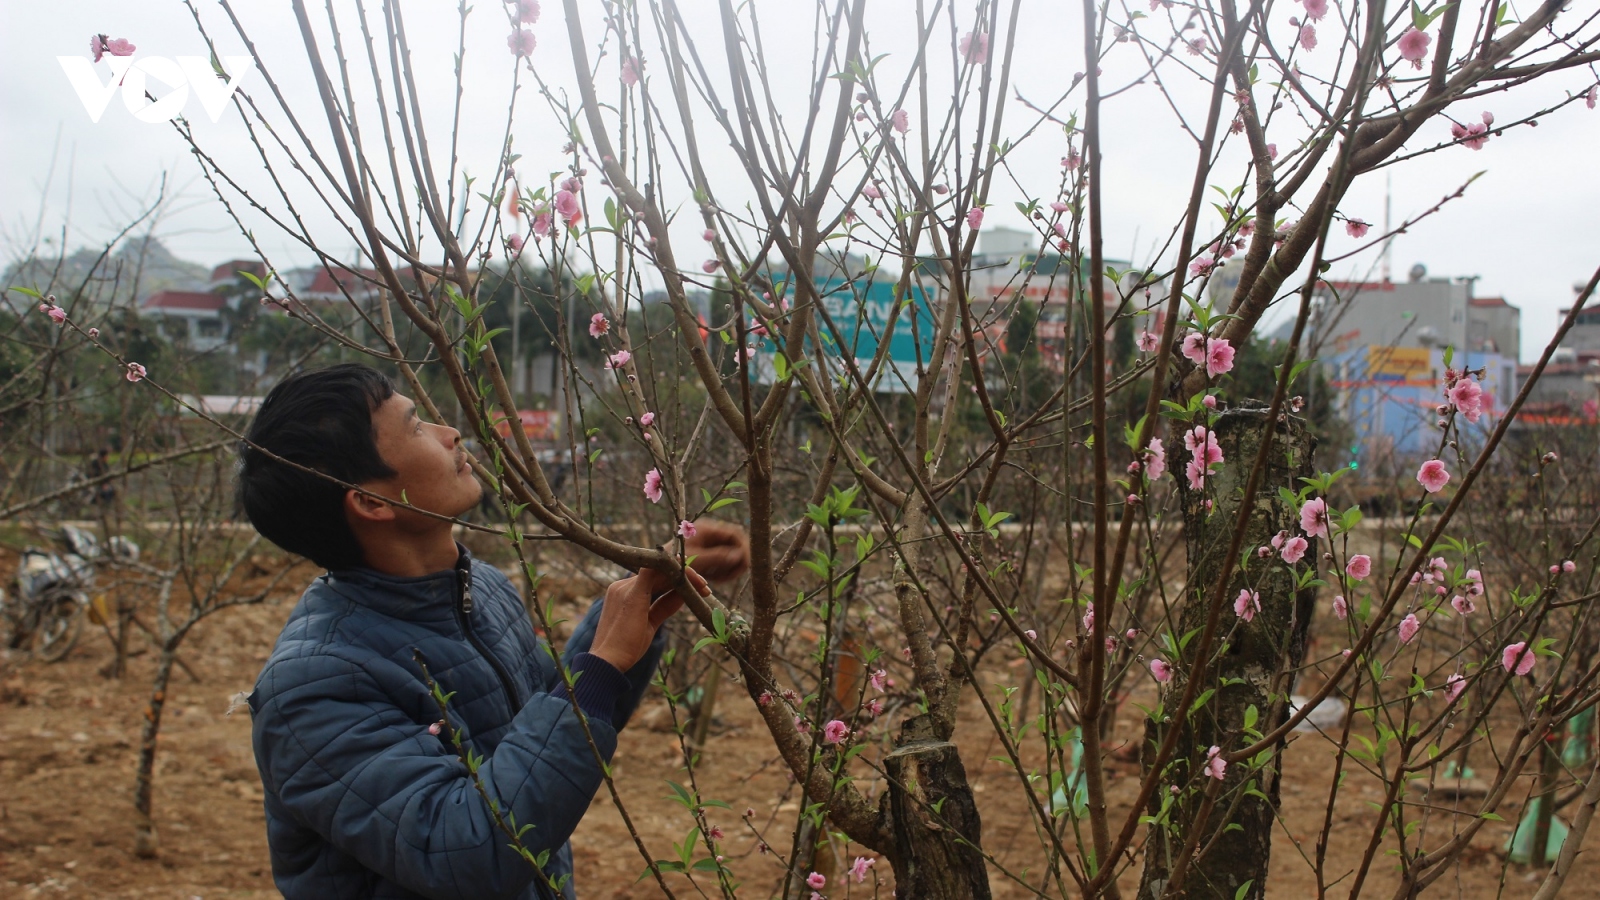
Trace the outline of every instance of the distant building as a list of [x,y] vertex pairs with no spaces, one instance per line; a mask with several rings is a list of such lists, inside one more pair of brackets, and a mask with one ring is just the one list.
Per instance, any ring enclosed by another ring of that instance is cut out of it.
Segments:
[[[1444,349],[1371,345],[1351,348],[1324,358],[1329,387],[1335,392],[1335,411],[1354,431],[1354,440],[1345,461],[1357,467],[1391,474],[1413,464],[1418,457],[1437,454],[1442,433],[1437,426],[1438,407],[1445,402]],[[1515,360],[1493,353],[1455,351],[1451,362],[1452,368],[1482,370],[1483,416],[1475,426],[1461,418],[1458,422],[1462,429],[1489,428],[1514,397],[1517,385]]]
[[221,294],[203,291],[161,290],[147,296],[139,304],[139,315],[156,319],[156,329],[164,338],[203,351],[215,349],[226,343],[228,336],[222,312],[229,303]]
[[169,340],[182,343],[196,350],[209,351],[224,346],[230,339],[224,309],[237,310],[244,294],[236,288],[241,280],[237,273],[245,270],[259,278],[264,278],[267,268],[258,260],[232,260],[212,268],[205,289],[169,289],[153,291],[138,303],[139,315],[155,319],[158,332]]
[[1516,361],[1520,354],[1520,308],[1511,305],[1503,298],[1474,298],[1471,279],[1429,278],[1423,265],[1413,266],[1409,282],[1319,282],[1316,311],[1312,324],[1317,344],[1337,352],[1360,346],[1414,347],[1427,349],[1449,347],[1472,353],[1492,353]]
[[[1600,308],[1585,308],[1578,313],[1573,326],[1563,338],[1530,393],[1528,403],[1518,417],[1518,422],[1530,425],[1555,425],[1591,423],[1600,417]],[[1531,365],[1519,368],[1519,383],[1531,379],[1535,367]],[[1559,310],[1563,317],[1570,313],[1570,307]]]

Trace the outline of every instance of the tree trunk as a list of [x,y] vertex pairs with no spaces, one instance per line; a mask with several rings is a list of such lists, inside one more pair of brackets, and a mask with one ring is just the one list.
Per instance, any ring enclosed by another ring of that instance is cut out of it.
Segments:
[[[1312,471],[1312,442],[1301,420],[1286,416],[1277,429],[1246,532],[1243,571],[1237,565],[1228,583],[1208,669],[1196,695],[1214,692],[1188,719],[1147,812],[1156,817],[1170,803],[1160,824],[1152,825],[1139,892],[1140,900],[1173,896],[1228,899],[1263,898],[1279,792],[1281,744],[1257,773],[1244,762],[1228,765],[1222,789],[1206,815],[1200,815],[1209,780],[1203,773],[1211,746],[1232,750],[1253,739],[1244,734],[1248,708],[1256,709],[1255,731],[1264,732],[1287,719],[1288,667],[1298,667],[1304,656],[1309,618],[1314,608],[1315,587],[1297,591],[1292,571],[1276,554],[1261,559],[1255,551],[1282,530],[1300,536],[1297,507],[1279,498],[1280,488],[1296,492]],[[1180,614],[1176,638],[1193,633],[1172,681],[1162,689],[1161,701],[1169,707],[1181,701],[1187,679],[1195,670],[1199,635],[1207,618],[1207,604],[1229,548],[1245,482],[1268,431],[1264,408],[1224,411],[1213,427],[1226,461],[1208,477],[1204,492],[1190,490],[1182,468],[1187,459],[1179,440],[1172,441],[1184,517],[1190,591]],[[1234,614],[1233,601],[1246,586],[1259,593],[1260,610],[1249,623]],[[1147,768],[1166,732],[1162,724],[1148,720],[1143,754]],[[1312,539],[1300,567],[1317,566],[1320,545]],[[1264,796],[1242,794],[1247,780]],[[1283,701],[1277,716],[1271,714],[1274,698]]]
[[177,650],[177,640],[172,640],[163,646],[154,679],[142,731],[134,800],[137,815],[135,849],[136,855],[145,858],[155,858],[159,849],[159,837],[153,820],[152,809],[154,767],[158,735],[169,681]]
[[985,861],[981,853],[981,821],[957,747],[937,737],[930,715],[918,715],[904,721],[896,747],[884,760],[890,786],[880,803],[880,814],[886,821],[886,831],[893,836],[894,852],[888,855],[894,870],[897,896],[925,900],[988,900],[991,896]]

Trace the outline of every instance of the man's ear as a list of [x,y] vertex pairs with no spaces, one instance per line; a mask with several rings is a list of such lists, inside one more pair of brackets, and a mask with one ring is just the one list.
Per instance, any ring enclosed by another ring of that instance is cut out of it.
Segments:
[[380,498],[351,489],[345,492],[345,510],[355,520],[375,523],[393,521],[395,517],[395,509],[390,503]]

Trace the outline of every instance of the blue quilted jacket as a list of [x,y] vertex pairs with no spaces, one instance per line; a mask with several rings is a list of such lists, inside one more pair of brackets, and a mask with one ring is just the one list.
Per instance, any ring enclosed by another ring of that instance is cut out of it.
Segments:
[[[264,786],[268,839],[275,882],[286,898],[554,898],[500,831],[445,734],[431,735],[427,727],[441,718],[413,655],[418,650],[450,699],[451,718],[468,746],[486,759],[480,770],[487,787],[527,830],[522,840],[535,854],[549,850],[546,871],[572,900],[570,837],[602,783],[601,770],[546,645],[535,636],[516,590],[496,567],[473,560],[463,547],[456,568],[418,578],[395,578],[365,568],[331,572],[313,582],[292,613],[249,699],[255,755]],[[625,675],[588,652],[602,604],[597,601],[568,642],[562,658],[579,676],[574,690],[601,756],[609,762],[620,730],[644,694],[660,657],[664,636],[659,634],[649,655]]]

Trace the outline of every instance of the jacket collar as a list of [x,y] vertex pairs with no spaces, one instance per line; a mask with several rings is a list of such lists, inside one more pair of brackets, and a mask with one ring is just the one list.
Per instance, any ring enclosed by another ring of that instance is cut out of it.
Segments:
[[457,541],[458,557],[454,568],[414,577],[393,576],[365,567],[354,567],[329,571],[318,579],[341,595],[370,609],[396,619],[434,624],[453,623],[461,595],[461,570],[471,568],[473,561],[469,551]]

